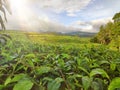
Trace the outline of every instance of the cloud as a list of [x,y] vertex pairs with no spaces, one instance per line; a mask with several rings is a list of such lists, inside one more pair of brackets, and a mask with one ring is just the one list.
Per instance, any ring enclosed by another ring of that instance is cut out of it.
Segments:
[[65,25],[60,23],[60,22],[55,21],[51,19],[46,15],[43,15],[37,16],[33,14],[32,14],[28,17],[27,21],[25,20],[26,21],[22,20],[18,20],[20,19],[18,18],[14,16],[13,15],[10,19],[9,17],[9,22],[7,24],[7,28],[12,29],[26,30],[29,31],[37,31],[42,32],[40,31],[45,32],[47,31],[52,32],[72,32],[77,31],[92,32],[97,32],[99,31],[99,27],[102,25],[105,25],[107,22],[112,21],[111,18],[99,19],[89,21],[85,22],[87,21],[80,21],[80,20],[73,22],[69,25],[65,26]]
[[99,31],[99,27],[102,25],[104,25],[108,22],[111,21],[112,23],[112,21],[111,17],[103,19],[98,19],[87,22],[81,21],[77,21],[72,23],[71,26],[73,26],[73,27],[78,29],[76,30],[79,30],[87,32],[98,32]]
[[99,31],[99,27],[102,25],[104,25],[108,22],[112,22],[112,18],[106,18],[104,19],[92,20],[93,21],[89,22],[92,26],[92,29],[96,30],[94,31]]
[[[30,0],[34,2],[34,3],[32,3],[28,2],[28,0],[23,1],[25,2],[19,1],[19,3],[21,3],[16,6],[16,5],[14,2],[12,8],[14,13],[12,13],[14,14],[8,17],[8,21],[9,21],[6,26],[8,26],[6,27],[10,29],[14,29],[33,31],[47,31],[54,32],[52,31],[57,32],[69,32],[73,30],[74,32],[76,29],[77,28],[69,27],[68,25],[68,27],[56,21],[49,17],[49,16],[50,15],[45,12],[44,11],[45,8],[50,9],[50,8],[57,13],[67,12],[66,13],[68,14],[66,15],[73,16],[77,15],[74,13],[77,12],[84,7],[91,1],[89,0],[59,0],[60,1],[56,0],[35,0],[35,2],[33,1],[34,0]],[[36,4],[35,3],[39,4],[39,5],[36,6],[39,6],[41,7],[39,11],[39,8],[35,8],[37,9],[33,10],[33,6],[35,6],[37,5]],[[24,8],[21,8],[21,4],[22,6]],[[42,9],[43,12],[41,12]],[[16,8],[14,7],[18,7]],[[40,10],[40,13],[39,12]]]
[[67,13],[67,16],[74,17],[78,16],[74,13]]
[[[13,5],[13,14],[12,16],[8,16],[8,20],[7,27],[9,29],[15,29],[33,31],[41,31],[60,32],[70,32],[77,31],[94,32],[98,32],[99,30],[100,25],[104,25],[105,24],[112,19],[104,17],[104,15],[108,17],[108,13],[111,13],[111,10],[107,9],[107,12],[105,8],[105,11],[103,7],[103,6],[98,7],[94,8],[95,6],[92,7],[92,10],[91,8],[86,10],[87,9],[83,9],[93,0],[24,0],[24,4],[23,2],[24,7],[22,9],[21,6],[23,0],[20,0],[21,4],[15,8],[16,5]],[[79,17],[76,17],[75,18],[82,9],[83,13],[81,13],[80,12]],[[68,16],[64,16],[65,13]],[[104,19],[101,18],[106,18]],[[102,8],[103,10],[101,10]],[[69,16],[71,17],[68,17]],[[99,19],[100,18],[102,19]],[[63,23],[65,24],[62,24]],[[70,23],[72,24],[69,24]]]
[[47,31],[52,32],[62,32],[67,31],[66,25],[65,27],[64,25],[53,20],[49,20],[51,19],[45,15],[38,16],[34,15],[29,16],[27,20],[26,22],[26,20],[22,20],[18,18],[13,15],[11,18],[7,18],[10,20],[8,21],[10,22],[6,23],[6,27],[13,30],[13,29],[16,30],[21,30],[30,31],[45,32]]
[[[76,14],[78,12],[89,4],[91,0],[34,0],[36,1],[38,1],[36,2],[40,4],[38,5],[42,8],[50,9],[54,12],[60,14],[58,13],[63,13],[64,12],[69,16],[76,16],[75,12]],[[30,0],[32,1],[33,1],[33,0]]]

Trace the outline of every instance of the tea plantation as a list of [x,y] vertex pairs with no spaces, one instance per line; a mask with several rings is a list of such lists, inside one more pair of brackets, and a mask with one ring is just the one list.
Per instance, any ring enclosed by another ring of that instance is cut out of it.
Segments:
[[[30,33],[15,31],[2,31],[1,34],[5,33],[2,38],[7,43],[0,44],[0,90],[120,90],[120,52],[114,50],[108,48],[110,47],[99,44],[91,43],[89,42],[90,38],[83,38],[76,36],[69,36],[52,34],[48,34],[42,33],[43,34],[34,33]],[[5,35],[8,34],[10,35]]]

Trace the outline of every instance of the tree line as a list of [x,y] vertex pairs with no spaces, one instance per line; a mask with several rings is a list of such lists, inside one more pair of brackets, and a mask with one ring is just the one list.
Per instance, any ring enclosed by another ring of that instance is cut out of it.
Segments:
[[113,22],[109,22],[105,25],[101,25],[99,29],[100,29],[98,33],[91,39],[91,42],[103,44],[107,45],[111,45],[115,47],[120,51],[120,12],[118,13],[117,13],[113,16],[112,21],[113,19]]

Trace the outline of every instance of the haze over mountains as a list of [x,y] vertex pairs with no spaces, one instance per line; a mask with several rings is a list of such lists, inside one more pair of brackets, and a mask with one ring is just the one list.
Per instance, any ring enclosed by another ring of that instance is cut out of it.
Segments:
[[91,37],[95,35],[96,34],[98,33],[92,32],[86,32],[80,31],[68,32],[55,32],[45,31],[43,32],[38,32],[41,33],[51,33],[61,35],[69,35],[74,36],[87,37]]

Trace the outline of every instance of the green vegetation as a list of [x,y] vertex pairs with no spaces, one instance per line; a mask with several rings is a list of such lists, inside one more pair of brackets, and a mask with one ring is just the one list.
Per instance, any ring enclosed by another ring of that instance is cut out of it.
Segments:
[[5,31],[0,33],[4,34],[8,34],[11,36],[12,40],[7,39],[7,41],[6,45],[1,45],[0,48],[0,61],[1,59],[0,66],[0,89],[3,90],[57,90],[108,90],[115,90],[116,88],[120,88],[119,86],[120,82],[119,83],[120,69],[120,54],[119,52],[110,50],[110,49],[103,45],[91,43],[89,42],[90,38],[83,38],[71,36],[67,36],[51,34],[47,34],[29,33],[14,31]]
[[[51,34],[46,34],[30,33],[14,31],[1,31],[0,34],[0,90],[119,90],[120,88],[120,54],[118,51],[114,51],[108,48],[112,45],[119,49],[120,51],[120,30],[119,13],[118,13],[113,17],[114,23],[109,22],[107,25],[103,26],[100,27],[100,32],[90,41],[96,42],[102,44],[96,44],[89,42],[90,38],[82,38],[75,36],[70,36]],[[5,20],[6,18],[6,14],[4,8],[6,8],[10,13],[9,5],[7,1],[8,0],[0,0],[0,9],[4,14]],[[3,30],[4,28],[5,30],[5,26],[2,18],[0,15],[0,22]],[[103,44],[109,45],[110,46],[101,45]]]
[[118,14],[115,14],[113,18],[114,22],[108,22],[104,27],[103,24],[100,28],[100,32],[90,41],[102,44],[105,44],[115,48],[119,50],[117,51],[120,51],[120,13],[116,13]]

